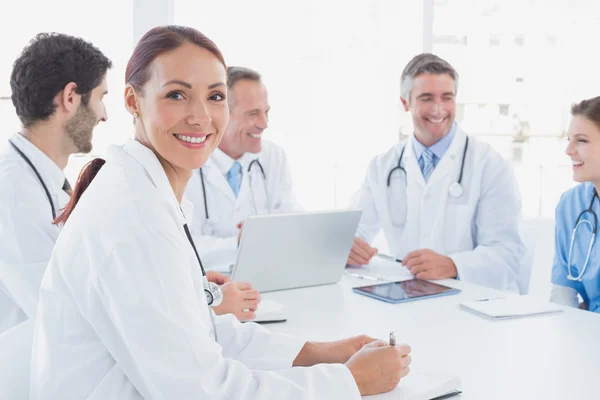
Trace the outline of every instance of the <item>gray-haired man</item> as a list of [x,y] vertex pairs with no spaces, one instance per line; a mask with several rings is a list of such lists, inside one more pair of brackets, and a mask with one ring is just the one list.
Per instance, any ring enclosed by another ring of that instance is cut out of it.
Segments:
[[519,235],[520,197],[514,175],[508,163],[491,147],[470,137],[456,125],[455,116],[458,73],[448,62],[432,54],[420,54],[411,60],[403,71],[401,81],[401,101],[406,111],[411,113],[415,132],[404,142],[397,144],[389,151],[376,157],[371,163],[362,186],[353,201],[353,206],[364,208],[361,223],[348,260],[348,264],[359,265],[366,264],[379,251],[368,244],[383,227],[390,250],[415,277],[425,279],[441,279],[454,278],[504,290],[517,291],[521,260],[525,249]]

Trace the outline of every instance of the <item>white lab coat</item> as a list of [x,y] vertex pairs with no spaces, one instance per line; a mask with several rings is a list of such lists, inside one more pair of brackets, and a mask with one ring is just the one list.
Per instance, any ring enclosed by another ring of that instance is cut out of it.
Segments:
[[[246,153],[241,159],[243,175],[239,193],[236,198],[226,179],[226,171],[220,170],[216,157],[222,160],[229,158],[218,148],[202,169],[206,188],[207,210],[205,206],[200,174],[200,170],[194,172],[185,193],[186,198],[194,204],[194,214],[190,224],[193,236],[199,247],[207,268],[226,266],[235,262],[239,229],[235,225],[246,220],[249,215],[289,212],[300,209],[295,197],[289,165],[285,153],[281,147],[263,139],[261,153]],[[248,168],[251,162],[257,159],[261,162],[266,176],[266,182],[256,162],[248,173]],[[208,222],[206,216],[208,210]]]
[[[464,191],[461,197],[453,198],[448,194],[449,186],[458,180],[465,142],[466,133],[458,128],[450,146],[430,176],[426,184],[412,147],[412,137],[373,159],[369,166],[364,183],[353,199],[353,206],[364,208],[357,235],[370,242],[382,228],[390,249],[396,258],[403,259],[409,252],[420,249],[429,249],[450,257],[456,265],[459,279],[488,287],[518,292],[517,278],[524,253],[524,247],[518,231],[521,204],[519,192],[512,168],[494,149],[470,136],[462,183]],[[391,222],[389,203],[405,206],[407,212],[405,222],[397,226]],[[402,163],[407,173],[407,185],[403,173],[394,172],[389,191],[386,184],[389,171],[397,165],[400,153],[406,145]],[[393,192],[392,201],[388,201],[388,192]]]
[[86,192],[62,230],[41,286],[40,301],[33,342],[31,389],[31,399],[226,399],[304,399],[361,398],[351,373],[344,365],[321,365],[309,368],[289,368],[305,342],[273,333],[254,323],[241,324],[233,315],[214,316],[218,342],[212,340],[213,327],[203,289],[204,278],[183,227],[190,204],[184,201],[180,208],[165,173],[154,153],[137,142],[131,140],[123,147],[111,146],[107,162]]
[[[0,334],[35,314],[37,310],[39,286],[60,230],[58,226],[52,224],[53,220],[50,203],[42,185],[32,169],[9,143],[0,156]],[[10,139],[26,156],[38,171],[48,189],[57,213],[67,204],[69,197],[62,189],[65,178],[63,171],[46,155],[20,134],[14,134]]]

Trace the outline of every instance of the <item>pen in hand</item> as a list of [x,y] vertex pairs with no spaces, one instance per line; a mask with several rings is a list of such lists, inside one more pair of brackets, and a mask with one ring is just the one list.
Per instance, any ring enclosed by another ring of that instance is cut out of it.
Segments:
[[391,256],[384,254],[379,253],[374,256],[387,260],[388,261],[400,263],[401,265],[402,261],[401,259],[397,259]]
[[389,335],[389,344],[390,346],[394,346],[396,345],[396,341],[395,332],[393,331],[391,331]]

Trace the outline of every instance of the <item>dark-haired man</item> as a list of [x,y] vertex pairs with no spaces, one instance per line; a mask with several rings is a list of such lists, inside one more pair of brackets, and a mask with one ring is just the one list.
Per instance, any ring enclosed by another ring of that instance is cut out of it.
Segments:
[[113,64],[101,51],[83,39],[62,34],[37,34],[14,63],[10,81],[13,103],[22,125],[21,131],[10,138],[8,147],[0,156],[0,278],[0,333],[36,314],[39,286],[60,230],[53,222],[69,199],[70,188],[63,171],[71,154],[91,152],[93,130],[100,121],[106,121],[107,115],[103,100],[107,92],[106,74]]

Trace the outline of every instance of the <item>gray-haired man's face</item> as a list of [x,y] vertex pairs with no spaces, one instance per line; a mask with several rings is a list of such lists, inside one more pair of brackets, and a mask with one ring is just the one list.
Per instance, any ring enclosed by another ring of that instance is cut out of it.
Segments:
[[430,146],[438,141],[449,133],[455,118],[456,98],[455,81],[449,74],[439,74],[423,73],[414,78],[409,100],[402,99],[405,110],[411,112],[416,136],[419,141],[426,146]]

